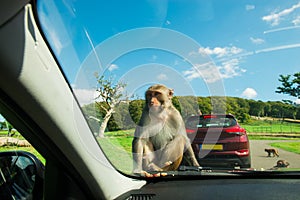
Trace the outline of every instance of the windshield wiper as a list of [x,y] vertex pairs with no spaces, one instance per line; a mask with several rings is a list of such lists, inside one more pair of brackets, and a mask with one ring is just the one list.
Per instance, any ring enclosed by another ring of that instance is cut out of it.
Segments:
[[192,166],[180,166],[178,170],[179,171],[199,171],[197,172],[206,171],[210,171],[213,169],[210,167],[204,167],[198,166],[200,167]]
[[209,176],[217,176],[221,175],[232,176],[238,176],[236,175],[231,173],[227,173],[227,171],[226,170],[224,174],[224,170],[214,170],[213,168],[209,167],[204,167],[186,166],[181,166],[175,171],[169,171],[157,172],[159,171],[148,172],[142,176],[149,178],[162,178],[177,177],[175,178],[182,177],[190,177]]
[[268,178],[282,176],[290,178],[291,177],[295,178],[299,178],[300,174],[300,171],[296,171],[276,170],[262,170],[248,169],[250,168],[244,169],[227,169],[207,167],[184,166],[180,166],[177,171],[164,171],[160,172],[158,171],[146,172],[146,174],[139,174],[143,177],[150,178],[149,181],[153,180],[153,181],[158,179],[161,178],[165,179],[166,178],[190,178],[207,177],[211,176],[216,177],[224,176],[229,177],[227,176],[232,176],[239,177],[237,176],[248,177],[254,176],[265,177],[270,177]]
[[300,173],[299,171],[287,170],[264,170],[246,169],[239,169],[237,170],[232,170],[227,172],[229,173],[238,175],[249,176],[291,176],[298,177],[299,179]]

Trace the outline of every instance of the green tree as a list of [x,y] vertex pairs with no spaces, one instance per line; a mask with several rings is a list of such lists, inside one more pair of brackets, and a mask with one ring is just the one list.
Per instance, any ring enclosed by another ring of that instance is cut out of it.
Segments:
[[99,130],[98,137],[104,137],[104,132],[110,119],[113,114],[115,110],[115,107],[122,101],[123,93],[122,93],[127,84],[120,82],[114,84],[113,78],[112,80],[111,76],[109,79],[105,79],[104,76],[99,76],[99,74],[95,72],[95,76],[97,80],[97,86],[96,90],[99,95],[95,98],[101,101],[97,102],[96,102],[100,108],[104,110],[105,113],[103,119],[101,120],[101,124]]
[[250,108],[249,101],[245,99],[241,98],[235,97],[236,101],[239,106],[239,108],[244,110],[244,112],[249,113]]
[[[184,120],[189,117],[193,115],[195,115],[199,114],[199,108],[197,100],[197,97],[191,96],[180,96],[176,98],[178,98],[179,106],[178,108],[175,104],[174,106],[180,111],[181,115]],[[174,99],[173,97],[172,101]]]
[[298,119],[300,119],[300,106],[299,106],[297,107],[296,108],[296,114],[295,118]]
[[300,98],[300,72],[298,72],[293,75],[293,79],[291,75],[280,75],[280,78],[278,79],[281,83],[282,85],[281,87],[277,87],[276,93],[288,94],[289,95],[295,97]]
[[264,103],[264,109],[263,107],[264,111],[264,116],[271,116],[272,107],[271,106],[271,102],[269,101]]
[[249,114],[241,109],[241,110],[238,111],[235,115],[235,116],[241,123],[245,123],[249,122],[251,118]]
[[238,120],[244,123],[245,122],[249,121],[250,117],[248,113],[249,113],[249,108],[250,110],[249,104],[246,100],[241,98],[235,97],[227,97],[226,104],[226,113],[230,113],[234,115]]
[[226,114],[228,112],[227,109],[227,98],[224,96],[212,96],[211,98],[210,96],[212,108],[212,113],[215,114]]
[[211,99],[208,97],[198,97],[197,100],[198,101],[198,105],[199,109],[202,114],[210,114],[212,111]]
[[287,110],[286,109],[286,105],[288,105],[280,101],[276,101],[274,102],[269,102],[271,106],[270,118],[271,117],[280,118],[284,118],[286,114]]
[[265,103],[261,101],[249,100],[250,109],[249,112],[250,115],[260,117],[264,116],[265,112],[264,114]]
[[141,117],[144,105],[145,105],[145,100],[138,99],[140,100],[134,100],[130,101],[128,109],[129,111],[129,115],[130,113],[131,118],[136,125],[139,121]]
[[177,110],[181,113],[181,109],[179,97],[177,96],[173,96],[172,100],[171,98],[172,102],[172,103]]

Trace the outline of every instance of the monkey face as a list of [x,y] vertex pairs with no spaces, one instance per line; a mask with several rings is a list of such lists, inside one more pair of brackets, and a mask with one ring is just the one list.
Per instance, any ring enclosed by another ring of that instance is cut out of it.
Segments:
[[149,88],[148,89],[145,94],[146,102],[148,106],[149,110],[152,107],[156,107],[158,110],[158,107],[169,107],[167,106],[171,105],[171,101],[173,94],[173,90],[166,87],[166,86],[157,84],[159,85],[154,85]]
[[161,97],[161,93],[156,91],[148,91],[146,95],[147,100],[149,108],[152,107],[158,107],[162,105],[162,102],[160,101]]
[[163,109],[162,104],[163,106],[163,101],[161,99],[162,94],[160,92],[154,91],[148,91],[146,94],[147,104],[149,109],[149,113],[153,115],[153,114],[155,115],[162,112]]
[[164,116],[164,114],[163,114],[166,109],[172,105],[172,101],[171,101],[173,94],[173,90],[170,89],[162,85],[156,84],[158,85],[154,85],[149,88],[148,89],[145,94],[146,101],[146,105],[147,105],[149,111],[150,117],[161,118],[165,117]]

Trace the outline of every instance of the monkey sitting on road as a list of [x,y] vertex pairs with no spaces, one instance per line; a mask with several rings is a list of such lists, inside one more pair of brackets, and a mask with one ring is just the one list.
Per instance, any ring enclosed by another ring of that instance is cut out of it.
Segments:
[[199,166],[186,133],[184,122],[178,110],[173,105],[171,100],[173,96],[173,90],[166,87],[166,86],[157,84],[150,87],[145,93],[145,97],[146,103],[142,113],[142,115],[138,125],[135,131],[134,138],[132,142],[132,150],[134,162],[133,165],[133,173],[140,174],[151,177],[150,171],[166,171],[177,170],[183,158],[188,161],[189,164],[195,166]]
[[290,165],[289,162],[288,162],[285,160],[278,160],[276,166],[273,167],[278,168],[284,168],[285,167],[286,168]]
[[271,148],[269,149],[264,149],[266,150],[264,151],[268,153],[268,157],[271,157],[271,153],[272,154],[274,158],[275,156],[279,157],[279,153],[277,149]]

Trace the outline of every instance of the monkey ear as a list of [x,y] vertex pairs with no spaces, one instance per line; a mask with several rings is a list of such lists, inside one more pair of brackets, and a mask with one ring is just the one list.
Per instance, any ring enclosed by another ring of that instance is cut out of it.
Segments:
[[169,89],[169,98],[172,98],[174,93],[174,90],[173,89]]

